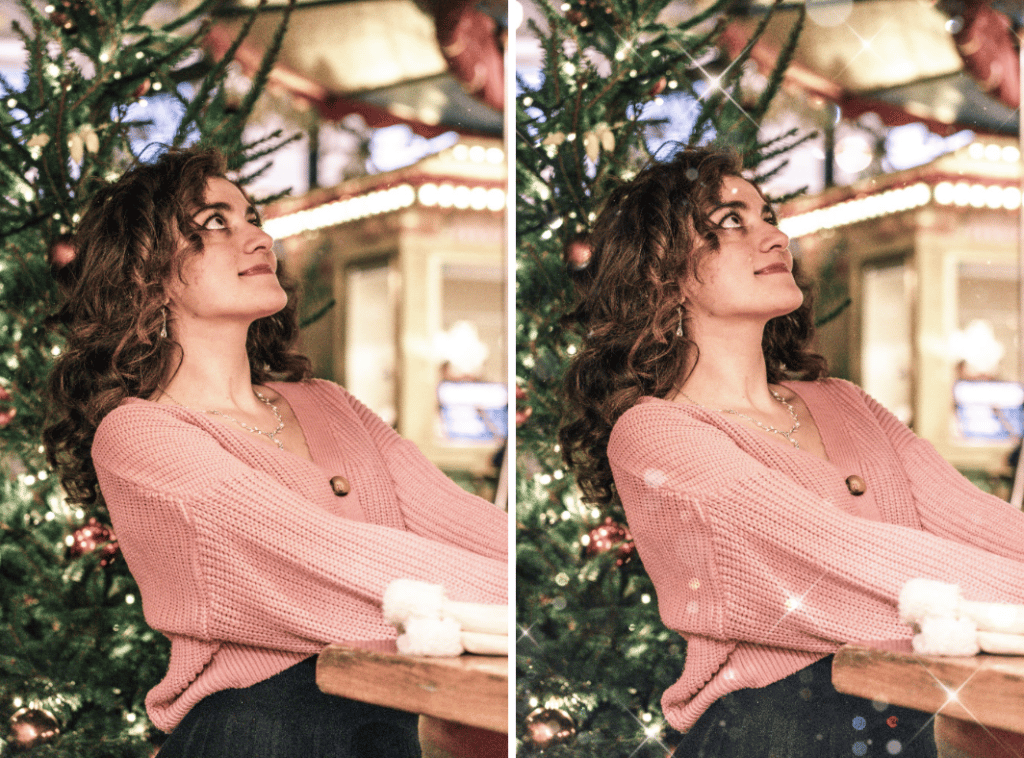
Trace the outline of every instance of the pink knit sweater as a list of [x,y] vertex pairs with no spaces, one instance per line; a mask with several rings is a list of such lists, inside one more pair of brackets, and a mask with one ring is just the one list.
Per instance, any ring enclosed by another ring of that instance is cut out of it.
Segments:
[[[200,412],[131,398],[108,415],[98,427],[92,451],[97,474],[125,560],[138,583],[147,622],[172,640],[167,676],[149,693],[145,704],[155,726],[170,732],[196,702],[215,691],[255,684],[318,652],[328,642],[391,639],[396,631],[383,620],[380,606],[384,590],[392,579],[404,577],[442,584],[451,599],[507,604],[509,519],[502,510],[463,491],[433,466],[417,449],[341,388],[316,379],[310,383],[269,385],[285,397],[302,426],[313,462],[261,442],[241,429],[236,431]],[[345,498],[334,495],[329,479],[338,473],[350,480],[352,490]]]
[[[897,595],[907,578],[926,577],[959,584],[968,599],[1024,603],[1024,516],[1000,499],[980,492],[883,408],[852,384],[839,380],[786,383],[804,400],[820,431],[829,461],[772,439],[722,413],[647,397],[619,418],[607,447],[611,468],[640,555],[655,586],[662,620],[688,640],[683,676],[662,696],[665,718],[680,731],[688,730],[712,702],[732,690],[768,686],[852,641],[905,638],[912,634],[896,617]],[[853,473],[862,477],[868,489],[860,498],[850,494],[844,480]]]

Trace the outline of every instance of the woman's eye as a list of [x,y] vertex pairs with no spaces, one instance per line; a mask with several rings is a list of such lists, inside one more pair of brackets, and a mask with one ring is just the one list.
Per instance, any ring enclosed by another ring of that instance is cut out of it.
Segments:
[[224,217],[219,214],[215,214],[207,219],[202,225],[205,230],[212,230],[223,229],[227,226]]
[[251,217],[250,217],[247,222],[259,228],[263,228],[263,223],[261,218],[257,217]]
[[737,213],[730,213],[719,220],[717,226],[724,229],[733,228],[739,228],[743,225],[742,220]]

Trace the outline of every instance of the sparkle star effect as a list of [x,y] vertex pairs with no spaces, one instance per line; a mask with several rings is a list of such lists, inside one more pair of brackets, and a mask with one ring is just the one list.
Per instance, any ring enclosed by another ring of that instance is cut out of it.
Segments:
[[639,718],[631,713],[627,714],[636,722],[638,727],[645,737],[630,754],[629,758],[633,756],[645,746],[649,743],[655,743],[664,750],[666,755],[670,755],[671,751],[658,736],[661,732],[661,725],[657,723],[651,724],[645,723]]
[[[716,76],[707,71],[705,67],[685,49],[680,49],[690,62],[709,82],[708,90],[698,99],[703,100],[705,96],[709,96],[716,91],[721,92],[724,97],[738,109],[748,121],[756,127],[760,126],[726,89],[721,87],[720,83],[727,78],[727,75],[737,62],[732,60],[722,73]],[[614,56],[617,61],[622,62],[630,55],[636,54],[635,43],[620,36],[623,46]]]
[[819,582],[825,578],[826,574],[822,573],[805,591],[802,595],[789,595],[784,603],[785,611],[766,633],[770,634],[790,615],[801,608],[805,599]]
[[517,646],[523,639],[528,639],[535,647],[539,647],[539,643],[533,637],[531,633],[532,628],[532,624],[525,627],[519,625],[519,634],[517,638]]
[[850,24],[844,24],[847,28],[861,43],[861,48],[846,63],[840,70],[833,75],[836,78],[842,75],[854,62],[862,53],[869,52],[873,53],[879,62],[886,63],[885,59],[873,48],[873,42],[885,29],[889,22],[885,22],[870,38],[865,39]]
[[1006,755],[1012,755],[1016,752],[1009,746],[1000,741],[992,731],[984,724],[974,714],[959,698],[959,693],[981,669],[976,669],[957,687],[953,689],[937,678],[921,660],[916,662],[933,678],[939,687],[946,695],[946,700],[914,736],[909,740],[908,744],[918,737],[935,719],[944,708],[951,704],[955,704],[960,708],[987,733],[990,738],[1006,751]]

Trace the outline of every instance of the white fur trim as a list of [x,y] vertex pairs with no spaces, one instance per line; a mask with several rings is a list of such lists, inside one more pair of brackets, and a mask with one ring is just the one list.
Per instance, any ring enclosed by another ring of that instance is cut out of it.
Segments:
[[919,620],[920,633],[914,636],[912,643],[915,653],[932,655],[967,656],[976,655],[980,650],[977,629],[971,619],[928,616]]
[[462,654],[461,630],[457,622],[451,619],[409,618],[405,623],[405,633],[397,637],[397,646],[400,653],[410,655],[455,657]]
[[921,578],[907,580],[900,593],[898,602],[899,616],[902,622],[912,625],[917,625],[927,616],[943,617],[957,617],[960,613],[961,595],[957,585]]
[[395,579],[386,588],[383,599],[383,614],[385,619],[394,626],[402,628],[410,617],[418,617],[440,619],[442,615],[441,610],[444,599],[444,590],[442,586],[409,579]]

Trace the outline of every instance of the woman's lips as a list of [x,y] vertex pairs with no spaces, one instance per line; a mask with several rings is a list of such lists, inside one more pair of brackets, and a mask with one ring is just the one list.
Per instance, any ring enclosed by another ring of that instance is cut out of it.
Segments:
[[246,276],[268,274],[274,274],[273,268],[266,264],[261,264],[245,270],[238,275],[241,276]]
[[772,264],[755,272],[755,274],[760,275],[765,274],[786,273],[786,274],[790,273],[788,266],[781,262],[779,263]]

